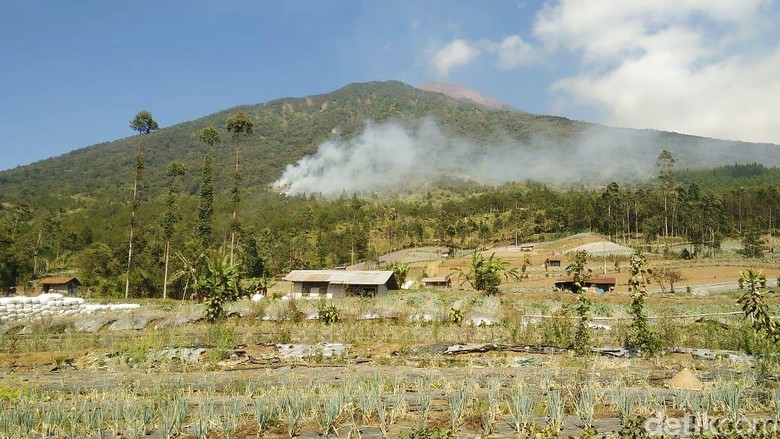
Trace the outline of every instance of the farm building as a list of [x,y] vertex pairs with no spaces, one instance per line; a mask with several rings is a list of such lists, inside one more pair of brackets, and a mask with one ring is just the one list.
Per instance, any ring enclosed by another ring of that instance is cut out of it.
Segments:
[[[601,293],[613,290],[616,284],[616,278],[592,278],[582,283],[585,288],[594,288],[596,291]],[[555,287],[559,290],[572,290],[574,286],[574,279],[571,277],[566,277],[555,281]]]
[[378,296],[386,295],[388,291],[399,289],[392,271],[356,271],[334,270],[293,270],[283,279],[292,283],[292,297],[297,298],[329,298],[351,296]]
[[77,295],[77,290],[81,283],[76,277],[50,277],[39,280],[43,293],[56,293],[65,294],[73,296]]
[[424,287],[429,288],[451,288],[451,281],[448,275],[445,277],[439,277],[423,278],[421,281]]

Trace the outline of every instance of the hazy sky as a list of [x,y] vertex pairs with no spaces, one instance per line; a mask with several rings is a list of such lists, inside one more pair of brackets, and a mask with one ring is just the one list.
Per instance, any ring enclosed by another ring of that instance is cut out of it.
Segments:
[[0,169],[10,168],[100,142],[133,135],[127,125],[137,111],[147,108],[164,127],[240,104],[260,103],[276,98],[328,92],[352,82],[395,79],[417,85],[431,80],[458,83],[524,110],[620,126],[651,128],[729,139],[780,143],[780,7],[775,0],[701,0],[399,1],[364,1],[138,0],[131,2],[96,0],[2,0],[0,10]]

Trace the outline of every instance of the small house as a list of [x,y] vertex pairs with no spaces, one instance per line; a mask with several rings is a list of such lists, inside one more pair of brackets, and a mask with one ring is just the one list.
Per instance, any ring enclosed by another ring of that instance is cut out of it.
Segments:
[[358,271],[336,270],[293,270],[283,279],[292,283],[292,298],[328,298],[351,296],[363,297],[368,296],[386,296],[389,290],[395,290],[399,288],[392,271]]
[[81,286],[81,282],[75,277],[50,277],[39,280],[43,294],[44,293],[58,293],[72,296],[76,296],[78,287]]
[[451,281],[449,276],[444,277],[437,277],[423,278],[421,281],[424,287],[429,288],[451,288]]
[[[584,288],[593,288],[598,293],[602,293],[614,290],[616,283],[616,278],[592,278],[582,282]],[[573,290],[574,286],[574,281],[573,277],[566,277],[555,281],[555,288],[561,291],[566,290]]]

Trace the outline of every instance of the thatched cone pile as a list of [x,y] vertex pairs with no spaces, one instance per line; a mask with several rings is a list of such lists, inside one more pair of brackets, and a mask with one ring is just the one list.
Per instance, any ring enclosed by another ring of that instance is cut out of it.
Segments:
[[676,374],[669,382],[669,388],[673,390],[701,391],[704,388],[701,382],[689,369],[685,368]]

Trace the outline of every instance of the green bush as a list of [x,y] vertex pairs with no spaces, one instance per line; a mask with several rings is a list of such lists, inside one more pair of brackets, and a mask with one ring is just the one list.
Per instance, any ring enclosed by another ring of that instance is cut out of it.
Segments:
[[553,313],[553,317],[549,319],[545,319],[540,325],[542,336],[541,344],[564,348],[569,347],[573,338],[574,328],[569,307],[565,307]]
[[459,326],[463,324],[464,318],[463,313],[461,309],[451,308],[448,314],[448,323]]
[[209,355],[210,359],[218,361],[230,358],[237,343],[238,339],[233,326],[228,326],[224,324],[217,324],[209,327],[206,332],[204,341],[206,345],[212,347]]
[[319,308],[318,315],[319,321],[327,325],[338,323],[340,320],[340,316],[339,311],[334,304],[328,304],[322,303]]

